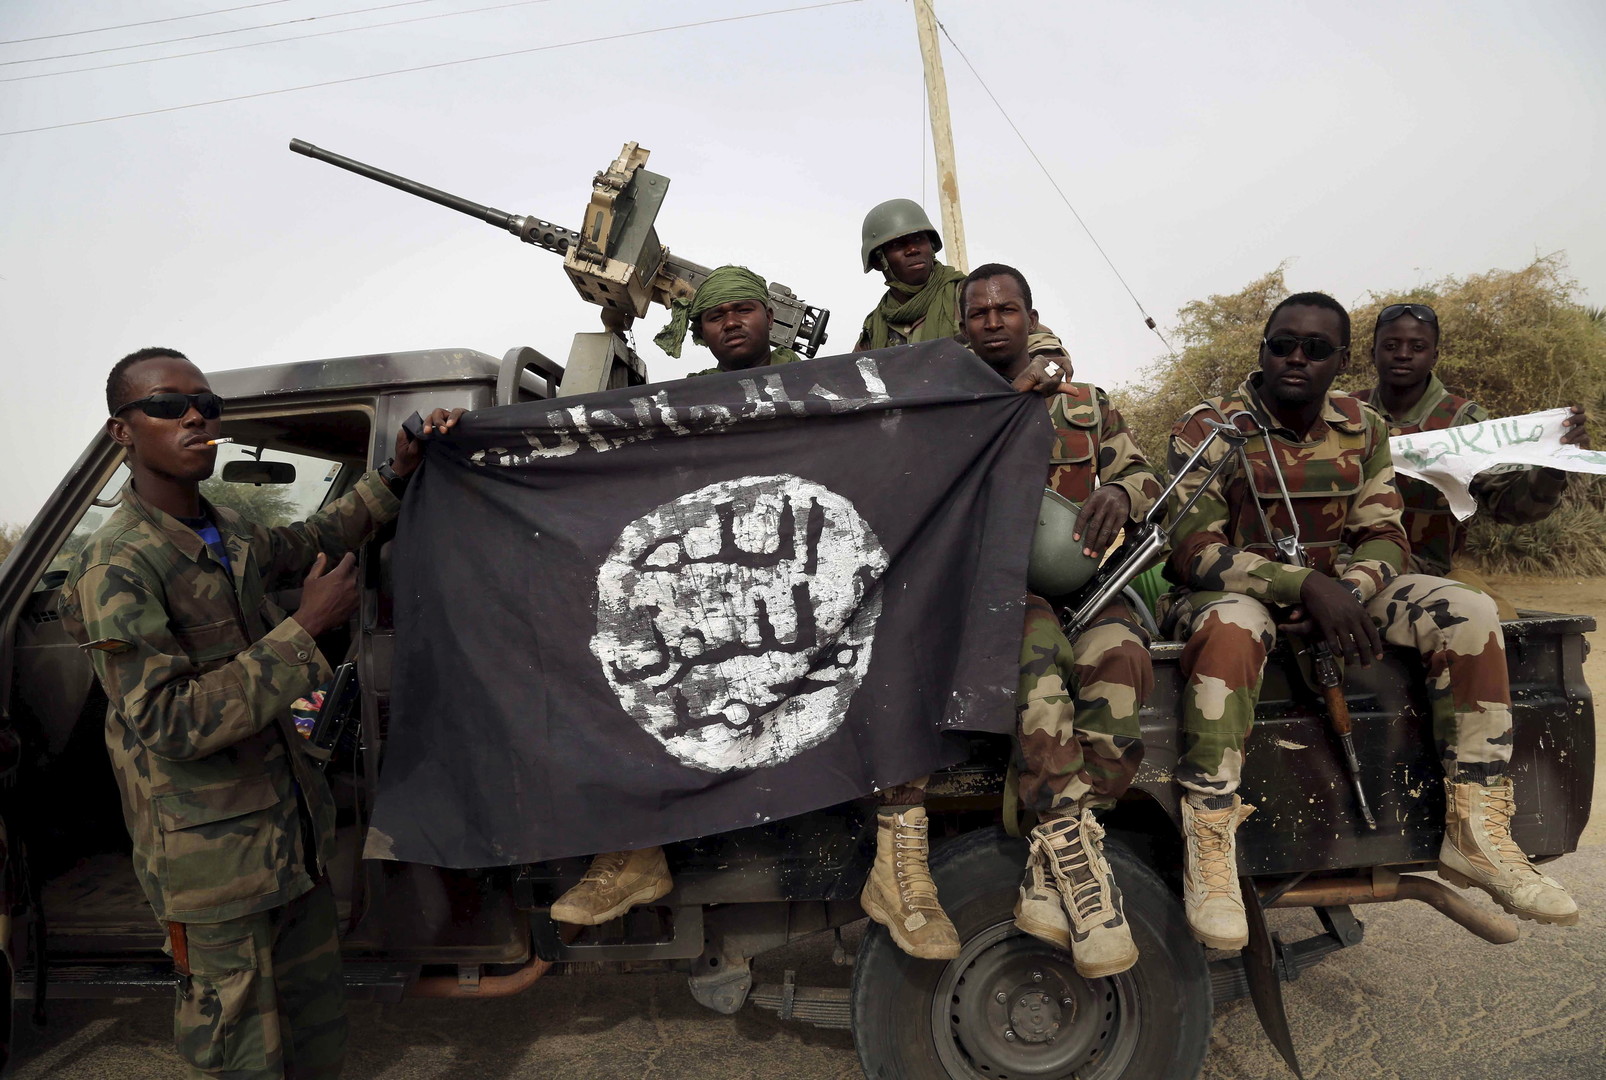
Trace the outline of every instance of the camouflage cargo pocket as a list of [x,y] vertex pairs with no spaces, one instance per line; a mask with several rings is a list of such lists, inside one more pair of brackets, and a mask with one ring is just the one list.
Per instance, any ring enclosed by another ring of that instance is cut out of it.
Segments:
[[203,941],[206,931],[238,932],[238,924],[192,924],[187,928],[190,975],[180,976],[175,1014],[174,1044],[182,1057],[199,1070],[260,1070],[266,1066],[266,1046],[257,999],[259,978],[252,936],[214,944]]
[[162,889],[169,918],[185,921],[235,902],[272,893],[279,887],[282,857],[276,856],[284,830],[277,826],[279,797],[271,776],[259,775],[155,795],[152,800],[161,832],[162,860],[156,877]]

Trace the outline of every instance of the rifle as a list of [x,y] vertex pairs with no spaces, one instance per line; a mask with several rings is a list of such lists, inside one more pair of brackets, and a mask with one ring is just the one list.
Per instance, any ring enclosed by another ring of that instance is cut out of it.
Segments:
[[[659,240],[655,224],[670,178],[644,168],[650,152],[629,141],[608,168],[595,174],[591,199],[584,212],[582,229],[574,230],[532,216],[518,215],[490,207],[294,138],[288,146],[293,151],[507,230],[520,240],[562,257],[565,271],[582,299],[602,308],[603,335],[577,335],[559,394],[563,396],[645,382],[645,368],[623,335],[635,319],[644,317],[653,302],[667,307],[675,300],[690,300],[711,269],[674,254]],[[775,317],[770,336],[771,347],[793,349],[812,359],[825,341],[829,311],[803,302],[786,286],[772,282],[767,287]]]
[[[1342,673],[1326,640],[1306,642],[1315,680],[1320,687],[1329,716],[1330,725],[1339,740],[1347,772],[1356,796],[1359,810],[1367,827],[1375,831],[1377,825],[1365,795],[1352,735],[1353,726],[1342,684]],[[1244,413],[1265,440],[1269,460],[1292,528],[1290,536],[1275,537],[1268,517],[1253,484],[1253,475],[1245,447],[1247,436],[1237,447],[1250,498],[1254,501],[1265,536],[1286,563],[1303,568],[1310,567],[1300,537],[1299,524],[1277,455],[1266,426],[1251,414]]]
[[[1144,517],[1135,533],[1107,560],[1080,594],[1083,598],[1062,622],[1067,638],[1073,638],[1090,624],[1107,605],[1137,576],[1145,570],[1168,542],[1176,526],[1164,527],[1166,502],[1183,478],[1197,466],[1209,448],[1218,438],[1240,451],[1247,437],[1227,423],[1204,420],[1211,432],[1169,482]],[[1199,487],[1174,519],[1179,523],[1209,485],[1234,458],[1230,452],[1213,466]]]
[[356,705],[359,695],[359,684],[354,661],[349,660],[340,664],[336,670],[330,689],[326,692],[309,739],[322,770],[326,769],[336,750],[346,739],[352,721],[357,715]]

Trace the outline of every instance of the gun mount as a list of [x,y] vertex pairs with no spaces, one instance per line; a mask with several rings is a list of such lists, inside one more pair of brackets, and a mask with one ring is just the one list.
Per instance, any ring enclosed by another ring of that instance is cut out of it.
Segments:
[[[563,257],[565,271],[583,300],[601,307],[604,333],[577,334],[558,394],[566,395],[645,382],[645,367],[622,334],[655,303],[668,307],[674,299],[690,299],[711,269],[675,255],[659,241],[654,224],[669,184],[669,178],[644,168],[650,152],[629,141],[608,168],[596,174],[579,232],[538,218],[489,207],[294,138],[289,149],[505,229],[523,241]],[[788,287],[771,281],[768,287],[775,318],[770,340],[772,347],[787,347],[813,358],[825,341],[829,311],[801,302]]]

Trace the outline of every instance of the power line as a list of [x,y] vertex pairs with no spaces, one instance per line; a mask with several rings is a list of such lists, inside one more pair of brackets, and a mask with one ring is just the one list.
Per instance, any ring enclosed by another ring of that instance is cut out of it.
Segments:
[[20,60],[0,61],[0,66],[5,66],[87,56],[201,39],[326,19],[435,2],[440,0],[400,0],[396,2],[359,9],[303,17],[265,24],[235,28],[129,45],[119,46]]
[[260,2],[221,9],[131,23],[100,27],[77,31],[43,35],[33,37],[0,41],[0,45],[6,45],[70,37],[176,21],[273,5],[286,2],[286,0],[258,0]]
[[514,50],[308,84],[104,117],[0,132],[1,137],[55,130],[173,112],[219,104],[248,100],[318,88],[354,83],[392,76],[603,42],[647,36],[661,33],[854,4],[862,0],[828,0],[822,2],[741,15],[730,16]]
[[22,81],[147,64],[168,60],[205,55],[294,41],[318,38],[371,29],[388,27],[465,15],[552,2],[552,0],[515,0],[509,3],[365,25],[315,33],[206,49],[171,55],[97,65],[74,69],[0,78],[0,83]]
[[928,0],[915,0],[915,2],[925,4],[943,35],[961,58],[1061,199],[1140,312],[1148,328],[1155,333],[1172,357],[1176,356],[1175,351],[1126,280],[1075,208],[1041,159],[972,63],[931,8]]

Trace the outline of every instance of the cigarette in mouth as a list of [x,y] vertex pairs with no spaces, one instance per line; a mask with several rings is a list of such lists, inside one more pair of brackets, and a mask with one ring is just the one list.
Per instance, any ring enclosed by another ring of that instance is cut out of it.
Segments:
[[223,444],[233,443],[234,439],[231,437],[221,437],[219,438],[207,441],[204,445],[209,446],[215,446]]

